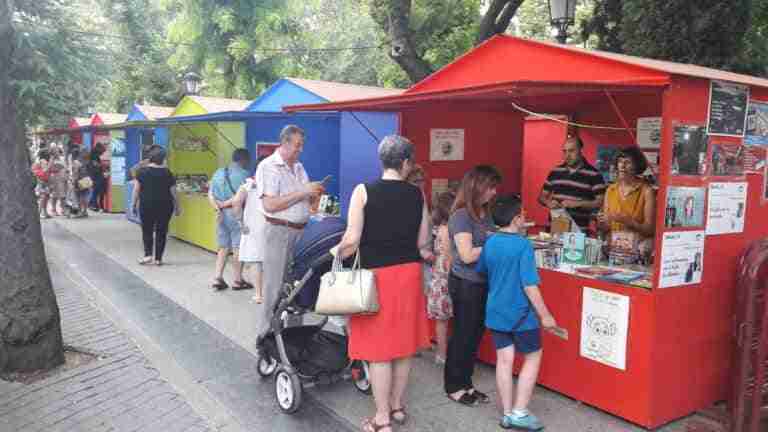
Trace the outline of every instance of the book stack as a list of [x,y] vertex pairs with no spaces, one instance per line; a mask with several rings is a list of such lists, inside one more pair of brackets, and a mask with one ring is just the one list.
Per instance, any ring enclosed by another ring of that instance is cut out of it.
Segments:
[[562,247],[548,247],[544,248],[538,248],[534,249],[534,253],[537,267],[555,269],[559,267],[562,260],[563,251]]

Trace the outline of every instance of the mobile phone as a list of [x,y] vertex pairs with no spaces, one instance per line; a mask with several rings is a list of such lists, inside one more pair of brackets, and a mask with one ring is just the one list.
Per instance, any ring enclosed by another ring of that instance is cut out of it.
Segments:
[[330,181],[332,177],[332,175],[327,175],[322,179],[320,183],[324,185],[328,183],[328,181]]

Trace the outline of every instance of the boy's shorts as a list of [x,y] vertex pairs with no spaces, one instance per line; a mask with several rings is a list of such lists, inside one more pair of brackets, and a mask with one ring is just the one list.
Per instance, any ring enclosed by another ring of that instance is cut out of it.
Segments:
[[238,249],[240,245],[241,235],[241,231],[240,226],[231,209],[227,208],[222,210],[221,218],[217,222],[217,242],[220,249]]
[[491,332],[496,349],[499,350],[506,348],[513,345],[518,352],[525,354],[532,353],[541,350],[541,328],[537,328],[531,330],[511,332],[502,332],[494,330],[491,330]]

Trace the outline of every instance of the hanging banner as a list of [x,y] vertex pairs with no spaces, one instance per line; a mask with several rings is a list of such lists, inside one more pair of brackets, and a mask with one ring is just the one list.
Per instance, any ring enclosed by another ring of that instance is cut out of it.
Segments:
[[580,350],[580,356],[622,370],[626,370],[627,341],[629,321],[630,297],[596,289],[583,287],[583,299]]
[[702,279],[705,232],[701,231],[665,232],[662,243],[659,289],[700,283]]
[[642,117],[637,119],[637,145],[642,149],[659,149],[661,144],[661,139],[662,117]]
[[706,231],[706,235],[715,235],[737,233],[743,232],[744,228],[746,210],[747,190],[747,182],[729,183],[709,183],[708,210],[708,217]]
[[749,88],[748,86],[713,80],[710,86],[710,97],[707,133],[711,135],[722,135],[743,137],[746,129],[747,109],[749,97]]
[[768,146],[768,103],[750,100],[747,115],[747,122],[746,131],[744,139],[744,144],[751,145]]
[[465,129],[430,129],[430,161],[459,161],[464,160],[465,134]]

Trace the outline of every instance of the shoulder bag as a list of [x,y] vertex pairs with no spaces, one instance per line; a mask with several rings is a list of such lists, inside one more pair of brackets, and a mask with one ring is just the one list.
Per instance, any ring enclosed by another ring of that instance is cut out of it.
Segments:
[[374,314],[379,311],[378,291],[376,285],[374,271],[360,268],[360,254],[358,250],[352,268],[344,269],[340,255],[334,258],[331,271],[322,276],[315,312],[322,315],[365,315]]

